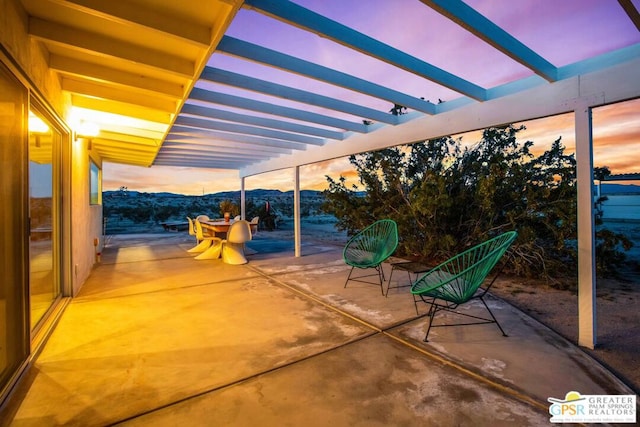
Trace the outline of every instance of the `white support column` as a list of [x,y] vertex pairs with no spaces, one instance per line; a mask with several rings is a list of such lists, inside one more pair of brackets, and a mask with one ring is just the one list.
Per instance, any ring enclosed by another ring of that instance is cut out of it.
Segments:
[[294,186],[295,184],[294,193],[294,239],[295,257],[301,257],[301,238],[300,215],[300,179],[299,175],[300,171],[300,167],[296,166],[294,169]]
[[245,196],[245,177],[241,178],[240,188],[240,192],[241,202],[240,200],[241,206],[241,212],[240,214],[242,219],[246,219],[245,213],[246,209]]
[[591,107],[585,105],[575,108],[576,159],[577,163],[577,196],[578,278],[578,345],[592,349],[595,347],[597,338],[596,329],[596,292],[594,211],[593,188],[593,150],[592,127],[592,116]]

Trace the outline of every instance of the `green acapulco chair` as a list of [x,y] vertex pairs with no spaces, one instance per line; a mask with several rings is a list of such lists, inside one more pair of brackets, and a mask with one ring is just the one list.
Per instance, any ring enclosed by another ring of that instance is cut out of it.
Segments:
[[[430,305],[429,315],[431,319],[424,339],[427,343],[430,330],[434,327],[457,326],[496,323],[503,336],[507,336],[486,303],[483,298],[500,273],[500,269],[486,288],[480,288],[486,278],[516,238],[517,234],[514,230],[497,236],[465,251],[444,262],[423,275],[412,285],[411,290],[417,310],[417,302],[421,300]],[[458,306],[479,297],[492,318],[480,317],[455,311]],[[470,323],[463,323],[434,325],[434,318],[437,312],[442,310],[448,311],[478,320]]]
[[[381,288],[382,294],[384,295],[383,287],[384,275],[381,265],[387,258],[393,254],[397,247],[398,243],[398,238],[397,225],[394,220],[384,219],[375,222],[364,229],[352,237],[347,243],[343,251],[343,258],[346,264],[352,267],[344,286],[346,288],[349,281],[357,281],[372,284],[378,284],[362,279],[376,276]],[[375,269],[377,273],[352,277],[355,268],[360,269]]]

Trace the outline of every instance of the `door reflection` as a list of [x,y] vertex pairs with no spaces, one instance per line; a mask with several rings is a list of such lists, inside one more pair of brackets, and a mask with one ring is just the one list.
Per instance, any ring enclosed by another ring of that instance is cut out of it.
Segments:
[[55,221],[54,174],[55,165],[53,161],[59,135],[47,121],[35,113],[30,112],[29,123],[29,176],[30,230],[30,294],[31,326],[32,330],[42,319],[45,314],[60,294],[54,259]]

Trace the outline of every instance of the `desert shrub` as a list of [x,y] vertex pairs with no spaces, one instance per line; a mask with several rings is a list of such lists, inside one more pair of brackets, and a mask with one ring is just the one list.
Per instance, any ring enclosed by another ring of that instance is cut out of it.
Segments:
[[156,222],[162,222],[166,221],[171,218],[178,217],[180,216],[181,210],[179,206],[167,205],[153,205],[152,214],[152,219]]
[[329,187],[324,193],[326,199],[323,210],[336,216],[338,228],[352,234],[378,219],[391,218],[397,222],[401,239],[397,254],[434,263],[443,260],[469,247],[507,230],[518,230],[519,237],[506,256],[508,271],[524,276],[545,278],[575,274],[577,253],[574,243],[577,234],[575,164],[574,156],[566,154],[559,138],[547,151],[535,157],[531,152],[532,141],[520,143],[515,138],[524,126],[507,125],[484,130],[480,141],[470,146],[463,147],[461,139],[446,137],[349,157],[357,172],[363,192],[355,186],[348,188],[344,176],[336,180],[327,176]]
[[625,264],[626,259],[626,255],[623,251],[629,250],[634,244],[626,236],[620,233],[616,233],[607,229],[601,229],[596,232],[596,257],[598,274],[602,275],[606,274],[616,276],[619,274],[619,268]]
[[127,219],[134,223],[144,223],[150,220],[152,213],[150,209],[145,206],[136,205],[134,206],[124,206],[120,208],[119,213],[122,218]]
[[271,231],[277,228],[278,216],[278,211],[274,208],[272,203],[268,201],[261,201],[257,203],[251,199],[247,199],[245,206],[246,219],[250,220],[255,217],[259,217],[259,229],[264,230]]
[[232,218],[240,214],[240,206],[236,203],[228,199],[224,199],[226,200],[221,201],[219,205],[219,209],[220,217],[223,217],[225,212],[228,212]]

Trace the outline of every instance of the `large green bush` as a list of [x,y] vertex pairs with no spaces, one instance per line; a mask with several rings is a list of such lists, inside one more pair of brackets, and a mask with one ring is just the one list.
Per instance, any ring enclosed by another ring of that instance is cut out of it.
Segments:
[[[507,126],[484,129],[481,141],[471,146],[463,146],[461,139],[446,137],[349,157],[357,172],[363,192],[355,186],[348,189],[345,178],[333,179],[327,176],[329,187],[325,192],[326,201],[322,209],[338,217],[337,227],[352,234],[378,219],[391,218],[397,221],[401,240],[397,254],[434,263],[443,260],[469,247],[507,230],[517,230],[520,236],[507,255],[507,268],[513,273],[529,277],[558,278],[576,272],[576,189],[574,156],[566,154],[559,138],[548,150],[537,156],[531,153],[532,142],[517,143],[516,136],[524,127]],[[608,235],[609,242],[620,238]]]

